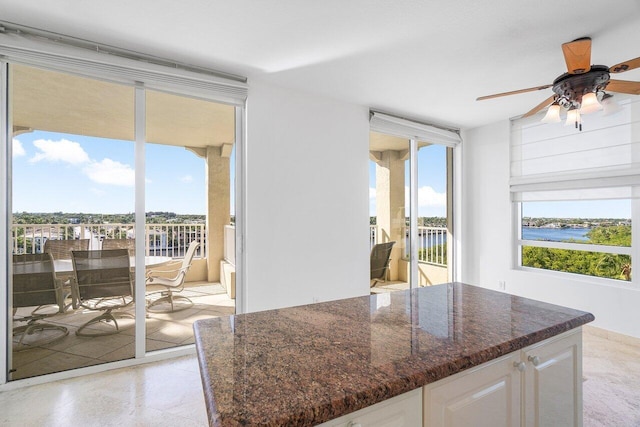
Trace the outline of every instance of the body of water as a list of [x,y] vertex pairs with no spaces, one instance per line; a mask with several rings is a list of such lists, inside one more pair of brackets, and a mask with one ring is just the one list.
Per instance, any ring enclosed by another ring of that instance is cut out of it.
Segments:
[[584,241],[588,241],[587,233],[592,229],[588,228],[548,228],[526,227],[522,227],[522,238],[528,240],[535,240],[558,241],[558,242],[570,240]]

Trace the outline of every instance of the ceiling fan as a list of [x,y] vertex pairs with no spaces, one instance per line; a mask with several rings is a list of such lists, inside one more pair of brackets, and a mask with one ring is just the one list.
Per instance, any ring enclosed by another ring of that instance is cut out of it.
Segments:
[[552,84],[490,95],[477,98],[477,101],[551,88],[554,94],[523,115],[523,117],[532,116],[544,108],[550,106],[542,122],[560,122],[560,108],[567,109],[567,124],[573,123],[582,130],[580,114],[587,114],[603,108],[599,101],[606,102],[612,95],[604,91],[640,95],[640,82],[610,79],[610,73],[617,74],[640,67],[640,57],[608,67],[603,65],[591,65],[591,38],[584,37],[561,45],[568,71],[555,79]]

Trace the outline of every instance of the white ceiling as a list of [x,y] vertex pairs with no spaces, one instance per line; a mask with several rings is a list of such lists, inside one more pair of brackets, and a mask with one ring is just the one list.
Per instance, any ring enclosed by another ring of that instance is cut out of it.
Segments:
[[[478,96],[547,84],[566,70],[560,44],[584,36],[593,38],[592,62],[608,66],[640,56],[640,0],[550,0],[528,1],[498,0],[486,1],[456,0],[446,1],[424,0],[276,0],[188,0],[112,0],[100,3],[77,0],[0,0],[1,20],[51,31],[192,64],[243,75],[274,84],[328,96],[349,102],[445,125],[470,128],[522,114],[552,94],[551,89],[480,102],[474,100]],[[640,69],[615,76],[625,80],[640,80]]]

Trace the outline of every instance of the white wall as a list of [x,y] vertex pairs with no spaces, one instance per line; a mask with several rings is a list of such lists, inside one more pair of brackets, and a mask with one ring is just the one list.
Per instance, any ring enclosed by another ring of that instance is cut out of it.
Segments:
[[368,156],[369,134],[368,109],[281,88],[251,80],[247,107],[246,242],[246,307],[249,312],[369,294],[368,191]]
[[462,281],[497,290],[499,280],[506,280],[506,291],[514,294],[591,312],[597,317],[593,325],[627,335],[640,337],[640,291],[623,286],[597,284],[578,278],[560,278],[556,275],[543,272],[537,273],[512,269],[511,214],[511,205],[509,197],[509,120],[464,132],[463,170],[463,244]]

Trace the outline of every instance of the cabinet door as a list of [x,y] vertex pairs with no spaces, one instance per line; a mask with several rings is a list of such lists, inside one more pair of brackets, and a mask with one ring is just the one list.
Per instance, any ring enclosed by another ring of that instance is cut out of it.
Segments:
[[316,427],[413,427],[422,425],[422,389],[419,388],[371,406],[322,424]]
[[426,386],[424,392],[424,427],[446,426],[451,427],[464,427],[473,426],[502,427],[521,426],[521,374],[517,367],[521,363],[519,351],[457,375]]
[[526,426],[550,426],[557,427],[582,425],[582,401],[581,328],[577,332],[530,347],[523,351],[524,358],[527,362],[527,367],[525,372],[524,407]]

